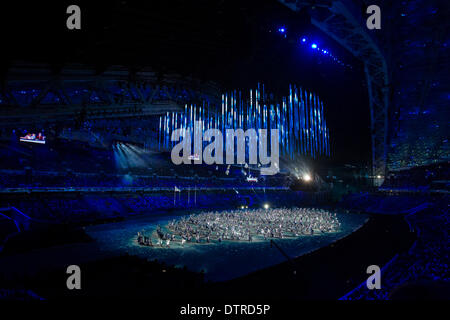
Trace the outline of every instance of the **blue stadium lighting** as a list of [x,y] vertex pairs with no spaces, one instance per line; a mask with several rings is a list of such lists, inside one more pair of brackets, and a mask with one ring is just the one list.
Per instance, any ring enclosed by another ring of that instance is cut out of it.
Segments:
[[[342,65],[347,67],[352,68],[351,66],[343,63],[334,56],[333,55],[332,53],[325,49],[319,48],[319,46],[315,42],[311,43],[311,49],[313,49],[317,50],[323,54],[326,55],[330,56],[333,60],[333,61],[337,62]],[[302,37],[300,40],[300,43],[303,44],[307,44],[308,42],[307,38],[306,37]]]
[[144,153],[145,153],[143,149],[135,146],[124,143],[119,142],[119,143],[113,145],[114,156],[117,167],[121,169],[127,169],[141,167],[146,167],[145,160],[143,157]]
[[[161,116],[158,139],[159,145],[159,150],[170,150],[175,144],[170,138],[173,131],[180,128],[187,131],[191,136],[191,142],[195,130],[201,134],[210,129],[219,129],[225,133],[227,129],[246,128],[252,128],[256,130],[260,128],[278,128],[280,132],[280,153],[292,159],[300,155],[308,155],[316,159],[319,155],[330,156],[329,133],[324,116],[324,106],[320,98],[314,94],[296,86],[289,86],[289,95],[280,99],[282,103],[268,104],[264,97],[265,87],[258,84],[258,88],[250,91],[249,99],[235,99],[241,96],[241,92],[222,93],[222,105],[214,113],[209,115],[205,114],[205,109],[195,105],[185,105],[183,113],[167,112],[165,116]],[[197,129],[194,125],[197,120],[202,121],[204,126]],[[123,164],[119,156],[117,160],[119,166]],[[118,156],[124,147],[119,145]]]

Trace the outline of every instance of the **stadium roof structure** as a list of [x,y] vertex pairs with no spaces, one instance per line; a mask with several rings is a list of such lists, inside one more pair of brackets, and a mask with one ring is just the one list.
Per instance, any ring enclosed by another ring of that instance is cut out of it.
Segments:
[[[413,120],[399,124],[400,117],[412,112],[418,114],[432,114],[426,120],[433,129],[446,126],[443,119],[448,119],[448,112],[442,108],[448,101],[449,40],[444,36],[448,29],[448,18],[449,10],[444,1],[379,1],[370,4],[376,4],[382,8],[382,30],[369,30],[364,22],[367,18],[366,9],[369,5],[366,1],[350,1],[346,0],[332,1],[326,0],[322,1],[278,0],[296,12],[307,11],[311,17],[311,23],[327,34],[364,63],[364,68],[368,90],[371,122],[372,164],[372,173],[375,185],[381,185],[387,172],[389,159],[391,164],[388,169],[394,169],[398,163],[413,165],[449,160],[449,147],[442,129],[438,133],[434,132],[431,141],[421,143],[433,130],[414,130]],[[412,141],[406,136],[414,131],[421,132],[419,140]],[[414,159],[406,160],[409,151],[414,151]],[[398,160],[392,160],[399,157],[399,147],[403,149]],[[401,141],[392,144],[396,139]],[[402,136],[398,139],[398,131]]]

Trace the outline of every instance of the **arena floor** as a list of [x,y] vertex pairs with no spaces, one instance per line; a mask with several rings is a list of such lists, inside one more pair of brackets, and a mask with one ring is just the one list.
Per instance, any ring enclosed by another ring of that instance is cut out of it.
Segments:
[[[158,225],[166,225],[169,221],[196,212],[178,211],[166,215],[152,216],[115,223],[86,227],[87,234],[95,239],[98,247],[106,255],[120,255],[126,253],[152,260],[156,259],[170,265],[181,267],[186,266],[189,270],[198,272],[205,271],[205,280],[218,281],[223,281],[239,277],[264,268],[284,262],[286,259],[279,250],[270,245],[270,239],[250,242],[246,241],[227,241],[197,244],[186,242],[183,247],[176,245],[169,248],[158,246],[152,247],[142,246],[137,243],[137,233],[144,231],[149,234],[154,232]],[[358,214],[336,213],[341,225],[340,230],[336,232],[300,236],[295,238],[275,239],[279,247],[288,255],[293,258],[297,257],[318,249],[345,237],[359,228],[367,221],[368,215]]]

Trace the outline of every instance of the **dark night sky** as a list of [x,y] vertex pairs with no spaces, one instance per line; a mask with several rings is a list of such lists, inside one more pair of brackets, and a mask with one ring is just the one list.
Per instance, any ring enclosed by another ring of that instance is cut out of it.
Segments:
[[[274,0],[250,1],[221,1],[213,0],[193,1],[179,0],[151,1],[78,1],[53,2],[37,1],[27,3],[15,1],[6,6],[2,2],[1,37],[6,55],[2,60],[2,70],[7,69],[11,62],[19,60],[51,63],[56,71],[66,63],[79,62],[95,66],[99,71],[111,64],[123,65],[138,69],[144,66],[149,66],[161,72],[177,72],[185,75],[190,74],[202,79],[218,81],[225,89],[244,89],[255,87],[258,81],[263,82],[269,90],[286,96],[289,83],[295,83],[318,94],[324,101],[326,118],[330,129],[335,162],[344,163],[368,162],[370,151],[368,98],[360,63],[336,43],[311,25],[307,15],[293,12]],[[319,44],[354,66],[351,71],[300,45],[298,41],[302,35],[317,39]],[[66,30],[66,7],[71,4],[78,4],[82,11],[82,31]],[[281,24],[288,29],[287,38],[283,38],[276,30]]]

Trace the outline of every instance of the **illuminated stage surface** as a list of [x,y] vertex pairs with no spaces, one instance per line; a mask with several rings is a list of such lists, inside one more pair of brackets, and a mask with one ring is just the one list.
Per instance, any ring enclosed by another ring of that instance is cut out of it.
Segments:
[[[169,221],[195,212],[180,211],[175,213],[149,217],[109,224],[86,227],[86,232],[97,241],[99,249],[110,254],[122,254],[127,253],[152,260],[157,259],[169,265],[180,267],[186,266],[190,270],[198,272],[205,271],[205,279],[213,281],[223,281],[238,277],[274,265],[285,262],[286,258],[275,247],[271,247],[270,240],[261,240],[252,242],[244,241],[228,241],[208,243],[185,243],[183,248],[178,244],[171,244],[170,248],[157,246],[153,247],[142,246],[137,243],[137,233],[145,230],[146,234],[154,233],[158,225],[165,226]],[[362,214],[350,214],[336,213],[341,225],[340,230],[336,232],[301,236],[294,238],[274,239],[277,244],[292,258],[300,256],[328,245],[350,234],[362,226],[367,220],[369,216]]]

